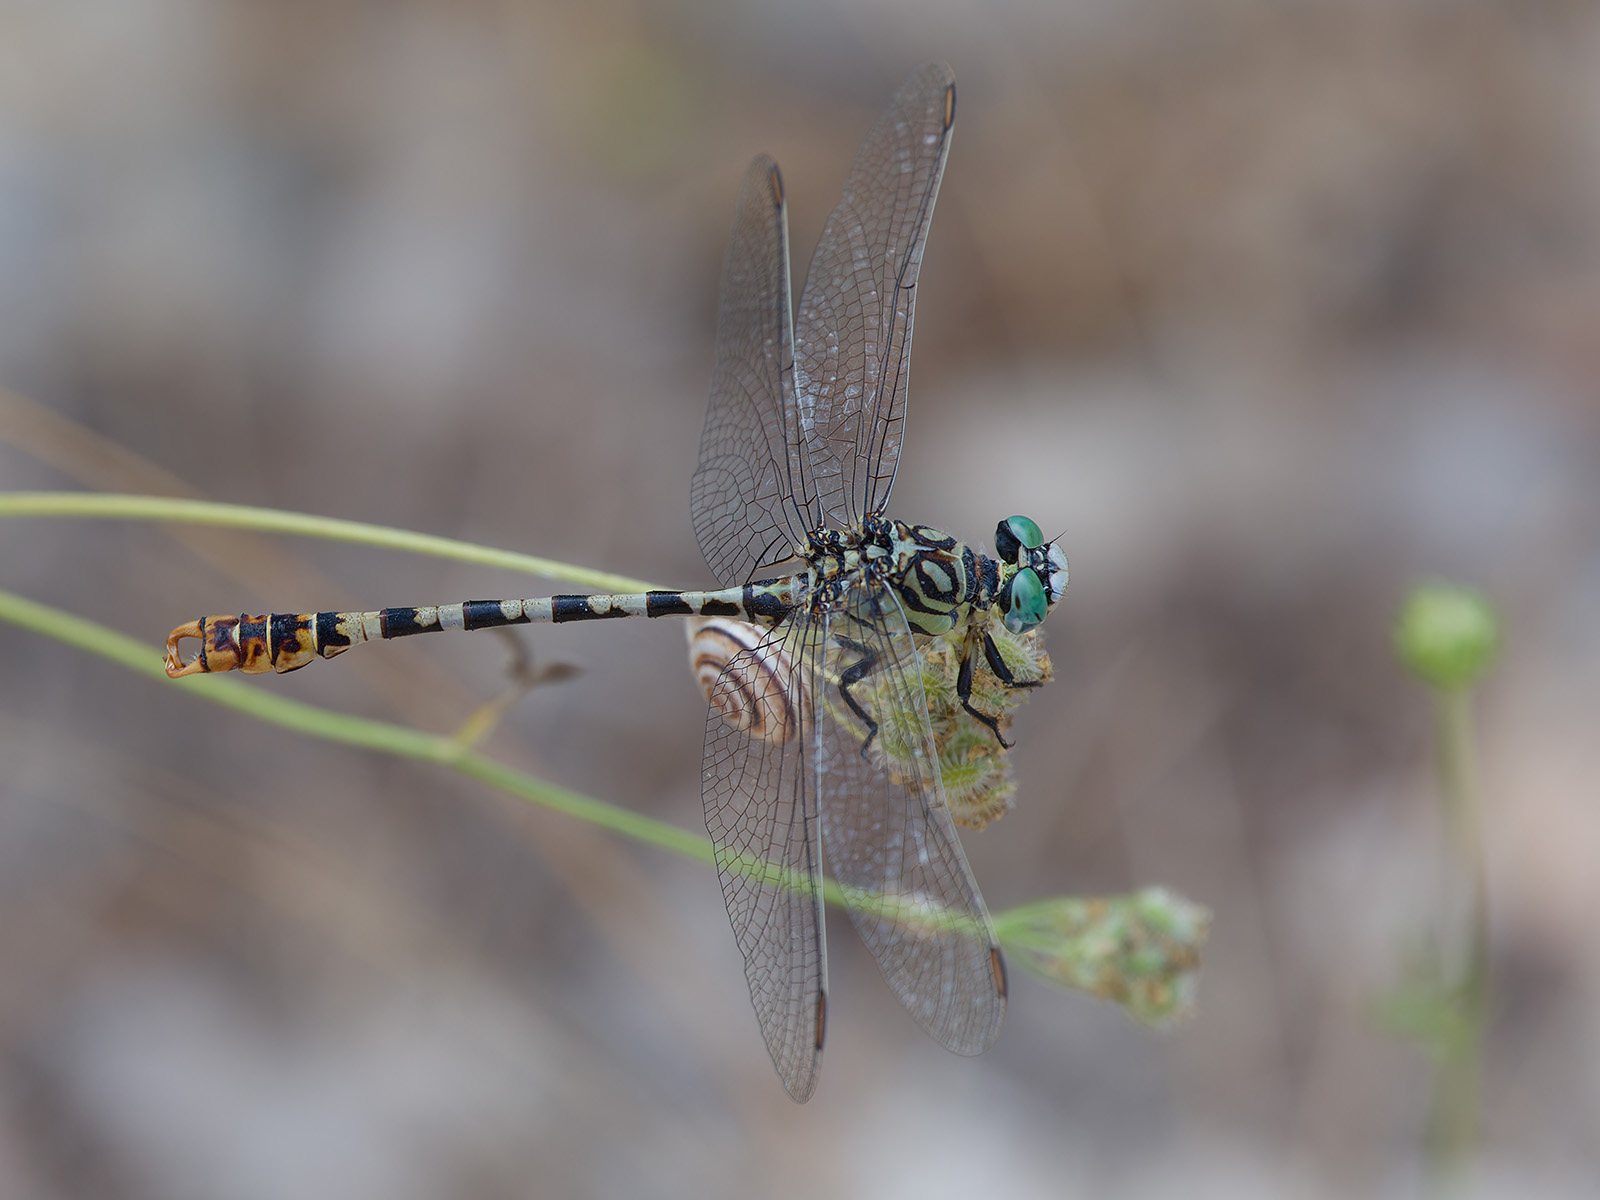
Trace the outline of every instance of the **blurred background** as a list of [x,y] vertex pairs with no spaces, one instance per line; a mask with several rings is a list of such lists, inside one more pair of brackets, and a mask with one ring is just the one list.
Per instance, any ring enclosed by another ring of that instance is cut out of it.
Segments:
[[[1576,0],[1073,0],[1056,3],[390,3],[2,0],[0,14],[0,488],[175,492],[404,526],[685,586],[710,585],[686,511],[709,375],[721,257],[743,168],[762,149],[785,167],[799,276],[859,141],[906,71],[928,57],[955,67],[961,110],[922,277],[909,434],[891,512],[988,542],[998,517],[1025,511],[1064,541],[1074,582],[1047,628],[1058,676],[1018,717],[1018,809],[965,844],[991,906],[1167,884],[1215,910],[1196,1019],[1169,1035],[1143,1031],[1110,1005],[1016,976],[1005,1034],[982,1059],[953,1058],[914,1028],[843,921],[834,926],[830,1041],[820,1091],[803,1109],[786,1100],[760,1042],[714,876],[433,768],[317,743],[216,708],[20,629],[0,624],[0,1193],[8,1197],[1019,1196],[1409,1196],[1421,1182],[1430,1064],[1376,1015],[1436,920],[1442,847],[1427,696],[1393,661],[1389,626],[1407,587],[1433,575],[1481,586],[1507,618],[1505,654],[1477,698],[1495,953],[1480,1185],[1486,1195],[1591,1195],[1600,1158],[1600,271],[1600,10]],[[406,605],[545,590],[537,580],[357,547],[99,521],[0,521],[0,586],[155,642],[201,613]],[[488,751],[562,785],[698,830],[702,704],[672,624],[526,630],[535,662],[581,668],[513,709]],[[509,646],[488,634],[402,642],[251,687],[444,733],[502,688]]]

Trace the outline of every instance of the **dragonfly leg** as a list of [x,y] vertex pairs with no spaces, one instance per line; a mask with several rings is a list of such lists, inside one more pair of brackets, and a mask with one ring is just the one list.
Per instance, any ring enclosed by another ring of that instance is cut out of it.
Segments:
[[837,634],[834,640],[841,648],[863,656],[840,673],[839,692],[848,707],[867,727],[868,735],[862,745],[861,754],[864,759],[868,757],[868,750],[878,731],[878,723],[871,717],[850,692],[849,688],[866,677],[877,664],[877,655],[863,644]]
[[986,660],[992,672],[1003,685],[1012,689],[1035,688],[1043,685],[1044,680],[1017,680],[1004,661],[991,635],[986,631],[983,636],[983,648]]
[[[1002,748],[1009,749],[1014,745],[1006,741],[1000,731],[997,718],[975,708],[971,702],[974,666],[977,648],[975,644],[969,647],[968,652],[963,658],[957,679],[957,696],[966,712],[991,730]],[[999,662],[995,673],[1002,683],[1013,686],[1013,680],[1001,661],[989,635],[985,634],[983,639],[986,658],[993,670]]]
[[[958,675],[957,694],[965,711],[991,729],[1002,747],[1009,749],[1013,746],[999,732],[998,719],[976,709],[970,702],[973,672],[979,643],[969,642],[968,651]],[[1011,689],[1033,688],[1042,686],[1044,680],[1018,680],[1004,661],[992,636],[986,630],[981,637],[981,648],[991,672],[1002,685]]]

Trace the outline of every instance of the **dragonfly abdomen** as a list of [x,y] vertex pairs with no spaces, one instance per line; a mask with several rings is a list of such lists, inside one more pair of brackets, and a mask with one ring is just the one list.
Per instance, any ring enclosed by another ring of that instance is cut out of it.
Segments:
[[[470,601],[440,606],[400,607],[364,612],[327,611],[318,613],[210,616],[174,629],[168,637],[165,667],[170,677],[238,670],[245,673],[290,672],[321,658],[331,658],[360,643],[449,630],[471,630],[535,623],[558,623],[638,617],[689,616],[734,617],[768,627],[778,624],[793,608],[796,594],[795,580],[786,578],[715,591],[654,591],[634,594],[569,595],[502,601]],[[180,643],[187,638],[199,639],[200,649],[194,660],[184,663]]]

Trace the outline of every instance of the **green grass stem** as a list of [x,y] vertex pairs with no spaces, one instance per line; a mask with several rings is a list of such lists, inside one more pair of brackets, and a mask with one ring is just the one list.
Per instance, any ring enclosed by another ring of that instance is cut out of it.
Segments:
[[1443,820],[1452,848],[1446,866],[1449,928],[1425,975],[1411,983],[1399,1011],[1403,1026],[1426,1045],[1435,1062],[1433,1099],[1428,1128],[1427,1155],[1431,1181],[1437,1195],[1459,1194],[1479,1143],[1484,1047],[1489,1025],[1489,905],[1482,822],[1474,772],[1475,757],[1470,691],[1491,666],[1500,644],[1500,618],[1485,595],[1473,589],[1437,582],[1415,587],[1402,602],[1393,631],[1394,646],[1402,663],[1429,688],[1435,708],[1436,749]]
[[274,509],[178,498],[138,495],[57,491],[49,492],[0,492],[0,517],[62,517],[173,522],[245,529],[361,544],[517,572],[569,582],[596,592],[635,593],[653,590],[654,585],[632,578],[472,543],[395,528]]
[[1489,940],[1488,895],[1481,817],[1474,774],[1473,729],[1468,688],[1462,686],[1434,690],[1440,782],[1445,819],[1455,845],[1454,868],[1456,891],[1466,915],[1464,958],[1450,996],[1456,1019],[1445,1027],[1450,1031],[1438,1060],[1429,1128],[1429,1154],[1437,1182],[1446,1193],[1455,1190],[1478,1147],[1484,1046],[1489,1016]]

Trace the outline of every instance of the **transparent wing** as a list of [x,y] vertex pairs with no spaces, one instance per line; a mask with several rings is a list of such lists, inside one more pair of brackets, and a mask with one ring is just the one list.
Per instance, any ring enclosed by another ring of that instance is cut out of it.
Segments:
[[819,808],[829,871],[845,891],[852,921],[903,1005],[926,1031],[950,1050],[963,1054],[979,1054],[995,1040],[1004,1016],[1006,993],[1004,968],[995,934],[946,807],[921,680],[921,662],[897,599],[887,587],[863,581],[827,619],[824,706],[828,719],[820,721],[817,756]]
[[781,175],[773,159],[759,155],[746,173],[725,261],[717,337],[717,353],[698,466],[691,487],[691,513],[699,545],[713,573],[726,587],[748,582],[757,567],[788,557],[792,546],[802,543],[807,526],[793,498],[799,485],[798,435],[785,425],[796,419],[784,391],[792,388],[791,298],[786,213]]
[[955,107],[954,77],[946,65],[931,62],[915,70],[901,86],[857,153],[837,207],[829,218],[810,265],[796,321],[795,383],[804,458],[811,470],[809,511],[812,527],[848,528],[886,505],[897,466],[904,425],[917,278],[947,153]]
[[[800,1103],[811,1097],[818,1074],[826,1018],[826,964],[815,778],[808,761],[815,738],[815,709],[807,682],[816,677],[820,641],[808,614],[801,609],[756,650],[745,650],[730,659],[712,690],[703,764],[703,801],[728,914],[741,952],[756,1014],[774,1064],[789,1094]],[[742,730],[728,723],[727,712],[755,717]]]

